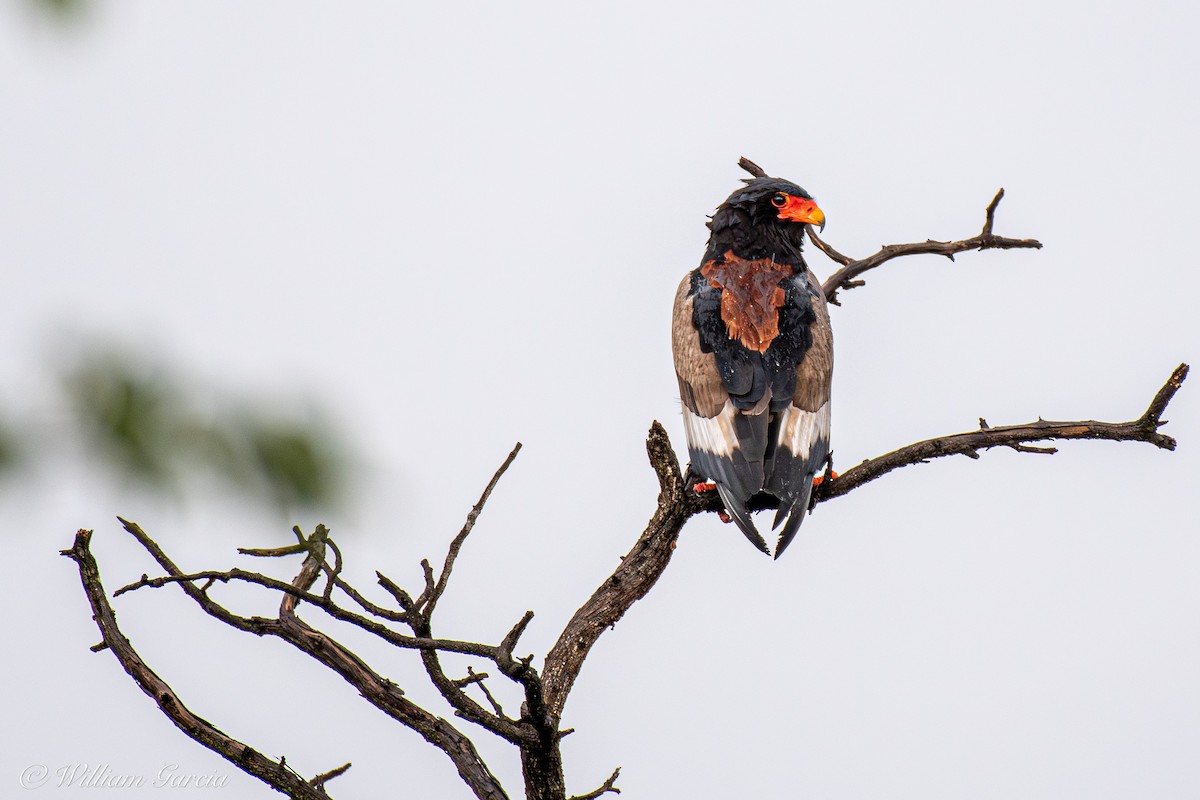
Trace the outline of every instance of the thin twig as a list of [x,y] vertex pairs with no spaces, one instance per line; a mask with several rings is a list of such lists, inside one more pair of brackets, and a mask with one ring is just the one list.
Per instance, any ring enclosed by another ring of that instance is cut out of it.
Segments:
[[495,472],[476,503],[468,514],[465,522],[459,533],[451,542],[440,576],[425,601],[422,612],[427,618],[431,616],[438,600],[444,592],[456,559],[461,548],[474,526],[493,490],[521,450],[522,444],[518,442]]
[[196,580],[211,579],[225,583],[233,581],[255,584],[289,595],[321,609],[336,619],[349,623],[384,640],[397,647],[417,650],[430,649],[476,656],[495,660],[499,651],[498,647],[474,642],[405,635],[372,620],[350,611],[323,597],[298,588],[290,583],[259,574],[235,568],[225,572],[211,570],[150,578],[145,574],[138,580],[114,592],[114,597],[142,588],[159,588],[172,584],[180,584],[186,587]]
[[[322,567],[326,573],[327,578],[323,593],[324,598],[329,602],[334,586],[341,584],[348,585],[339,578],[343,565],[341,553],[339,549],[332,539],[327,539],[326,542],[329,548],[334,554],[334,564],[332,568],[322,559]],[[358,593],[352,590],[352,597]]]
[[994,218],[996,210],[1006,191],[1001,187],[993,199],[986,208],[985,213],[985,223],[981,232],[981,236],[985,238],[992,236],[994,224]]
[[403,611],[408,612],[414,608],[414,602],[409,593],[396,584],[396,583],[379,571],[376,571],[377,582],[383,588],[391,594]]
[[424,587],[421,593],[415,601],[416,610],[420,610],[432,595],[435,589],[436,583],[432,567],[428,559],[422,559],[420,563],[423,573],[424,583]]
[[512,654],[517,642],[534,616],[534,611],[528,610],[522,617],[510,630],[503,639],[499,647],[500,653],[511,659]]
[[291,555],[300,554],[307,552],[307,546],[303,543],[299,544],[273,548],[238,548],[237,553],[257,557],[282,557]]
[[738,166],[745,170],[755,178],[762,178],[769,177],[765,171],[758,165],[754,162],[743,156],[739,158]]
[[826,280],[822,288],[828,302],[839,305],[838,292],[864,285],[862,281],[856,280],[860,275],[898,257],[923,254],[941,255],[953,260],[954,254],[970,250],[1001,249],[1039,249],[1044,245],[1035,239],[1015,239],[993,235],[994,214],[1005,191],[1001,188],[986,209],[984,226],[979,234],[971,238],[952,242],[929,240],[917,243],[886,245],[876,253],[866,258],[854,260],[838,252],[825,242],[809,227],[808,233],[814,245],[832,259],[843,265]]
[[1190,367],[1186,363],[1178,365],[1166,383],[1157,392],[1141,419],[1147,424],[1151,424],[1156,428],[1167,423],[1160,419],[1171,400],[1182,385],[1188,374]]
[[621,767],[617,767],[612,774],[600,787],[593,791],[583,795],[574,796],[569,800],[594,800],[606,793],[611,792],[616,794],[620,794],[621,790],[615,787],[615,783],[619,776]]
[[468,665],[467,669],[468,675],[462,678],[457,679],[452,682],[460,688],[465,688],[472,684],[477,683],[490,677],[488,673],[477,673]]
[[468,676],[453,682],[462,689],[471,684],[476,684],[483,693],[497,716],[503,718],[507,719],[501,706],[491,693],[484,681],[489,677],[488,673],[476,673],[469,665],[467,666]]
[[342,766],[316,776],[309,781],[309,784],[315,787],[323,787],[323,785],[331,780],[340,776],[351,768],[352,763],[348,762]]
[[[807,227],[808,235],[813,244],[823,253],[832,260],[845,266],[855,263],[854,259],[839,252],[815,233],[811,225]],[[853,281],[845,280],[840,284],[840,288],[850,288],[865,285],[865,281]]]
[[1052,447],[1038,447],[1029,445],[1014,443],[1006,445],[1017,452],[1036,454],[1043,454],[1052,455],[1058,453],[1058,448]]
[[[419,637],[432,637],[432,617],[438,601],[445,590],[459,552],[474,527],[492,492],[523,446],[518,442],[494,474],[468,515],[463,527],[451,542],[440,574],[435,581],[432,568],[427,559],[421,562],[425,580],[425,589],[417,599],[413,611],[406,620]],[[542,737],[536,730],[499,714],[490,712],[472,698],[444,672],[437,649],[422,649],[421,659],[431,682],[458,715],[511,741],[521,743],[523,748],[531,746]],[[510,633],[491,656],[501,672],[524,686],[527,697],[534,693],[540,694],[540,680],[535,670],[518,666],[511,656]]]

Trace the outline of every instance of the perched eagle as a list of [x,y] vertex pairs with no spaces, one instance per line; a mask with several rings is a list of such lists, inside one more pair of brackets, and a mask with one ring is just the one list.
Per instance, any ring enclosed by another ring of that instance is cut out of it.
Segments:
[[673,319],[673,350],[693,471],[713,482],[730,516],[754,545],[769,555],[770,550],[752,521],[746,502],[763,491],[780,499],[773,527],[783,524],[775,554],[777,559],[792,540],[807,513],[815,475],[822,470],[829,453],[832,364],[832,332],[821,284],[807,267],[801,253],[806,223],[824,227],[824,215],[805,189],[779,178],[757,177],[729,196],[710,219],[710,238],[700,266],[685,277],[677,291]]

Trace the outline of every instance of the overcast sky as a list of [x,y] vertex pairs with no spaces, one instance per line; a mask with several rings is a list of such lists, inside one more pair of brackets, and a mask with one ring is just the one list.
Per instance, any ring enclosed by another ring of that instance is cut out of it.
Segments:
[[[142,2],[106,4],[64,31],[15,1],[0,6],[0,262],[5,312],[0,318],[0,408],[56,419],[45,359],[65,339],[112,338],[230,391],[252,392],[289,407],[315,397],[364,455],[352,507],[327,519],[362,586],[377,568],[414,587],[421,557],[437,557],[514,441],[526,444],[469,542],[436,621],[441,635],[497,641],[527,608],[538,612],[521,648],[541,655],[646,524],[657,490],[642,444],[655,418],[685,447],[668,341],[673,289],[704,251],[705,217],[738,183],[740,154],[809,189],[827,214],[826,240],[858,257],[885,243],[973,236],[996,189],[1005,187],[996,233],[1042,239],[1046,249],[903,260],[875,272],[836,309],[833,449],[843,468],[921,438],[1038,418],[1124,420],[1138,417],[1176,363],[1200,357],[1195,227],[1200,129],[1195,2],[1041,2],[505,4]],[[1200,469],[1200,391],[1188,384],[1167,414],[1177,453],[1129,443],[1065,442],[1053,458],[1000,451],[909,468],[816,509],[781,562],[771,562],[711,516],[689,523],[665,578],[592,652],[565,711],[568,791],[588,792],[620,764],[622,797],[981,798],[1182,798],[1200,795],[1200,525],[1193,502]],[[231,776],[221,798],[274,795],[177,732],[106,654],[86,650],[98,640],[72,564],[56,554],[88,526],[110,590],[155,570],[114,522],[116,513],[138,521],[186,568],[254,567],[233,548],[286,542],[291,522],[202,493],[174,503],[127,492],[107,477],[67,470],[0,489],[7,525],[5,700],[0,785],[12,786],[26,767],[108,764],[113,774],[155,777],[163,769]],[[449,760],[363,703],[341,680],[282,645],[221,629],[173,591],[122,596],[116,610],[132,642],[198,715],[309,775],[354,762],[330,788],[336,797],[468,797]],[[418,699],[428,698],[415,658],[342,636]],[[522,796],[516,755],[463,722],[512,796]],[[35,796],[76,796],[53,777]],[[813,252],[809,264],[824,277],[832,264]]]

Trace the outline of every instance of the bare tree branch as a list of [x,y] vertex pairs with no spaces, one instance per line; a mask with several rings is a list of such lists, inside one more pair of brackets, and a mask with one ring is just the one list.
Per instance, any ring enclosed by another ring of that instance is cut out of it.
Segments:
[[[172,584],[188,584],[203,579],[225,583],[232,581],[251,583],[282,592],[319,608],[338,620],[350,623],[385,640],[395,646],[407,649],[432,649],[482,657],[494,660],[498,657],[498,647],[480,643],[412,636],[407,636],[343,608],[319,595],[304,591],[288,583],[260,574],[234,568],[224,572],[210,570],[151,578],[145,574],[137,581],[114,592],[114,597],[142,588],[159,588]],[[202,589],[192,587],[202,593]]]
[[[422,649],[421,658],[430,680],[458,715],[521,746],[523,751],[529,747],[535,747],[543,739],[536,721],[524,718],[519,722],[497,713],[492,713],[466,693],[460,685],[446,674],[441,664],[437,648]],[[432,617],[438,601],[445,591],[452,570],[462,546],[474,527],[496,485],[515,459],[521,448],[519,441],[494,474],[468,515],[463,527],[451,542],[440,576],[434,582],[432,570],[427,560],[421,561],[427,586],[406,620],[418,637],[432,637]],[[540,680],[527,662],[519,665],[513,661],[511,651],[515,641],[511,631],[491,655],[501,672],[524,687],[527,697],[535,697],[540,704]],[[516,630],[522,631],[532,617],[532,612],[528,612]]]
[[[1181,363],[1174,371],[1165,384],[1160,388],[1144,413],[1138,420],[1145,425],[1153,425],[1155,429],[1168,423],[1161,418],[1168,405],[1182,385],[1190,369],[1189,364]],[[1172,437],[1162,437],[1161,441],[1151,441],[1156,445],[1167,449],[1174,450],[1176,442]]]
[[464,688],[472,684],[476,684],[483,693],[498,718],[508,719],[499,703],[495,698],[487,687],[485,680],[490,677],[487,673],[476,673],[469,664],[467,668],[468,676],[454,681],[455,685]]
[[543,680],[547,706],[551,714],[560,717],[568,695],[591,648],[604,631],[612,627],[634,603],[649,592],[670,561],[682,526],[694,512],[690,511],[681,469],[665,430],[656,420],[651,427],[647,441],[648,456],[658,478],[660,487],[657,509],[646,528],[616,570],[575,614],[545,658]]
[[738,166],[742,168],[749,173],[755,178],[762,178],[769,177],[765,171],[758,165],[754,162],[743,156],[739,158]]
[[856,488],[896,469],[938,457],[957,454],[971,455],[996,446],[1015,446],[1023,452],[1047,453],[1048,449],[1021,447],[1025,442],[1067,439],[1102,439],[1114,441],[1146,442],[1167,450],[1175,450],[1176,440],[1157,431],[1162,424],[1161,416],[1170,400],[1186,378],[1188,365],[1182,364],[1175,369],[1144,414],[1136,420],[1120,423],[1099,422],[1091,420],[1065,422],[1040,420],[1022,425],[982,428],[978,431],[939,437],[915,443],[857,465],[830,482],[822,483],[815,491],[819,502],[842,496]]
[[118,627],[114,611],[108,601],[90,545],[92,531],[80,530],[76,535],[73,547],[60,553],[76,562],[85,593],[92,607],[94,618],[106,645],[113,653],[128,674],[174,724],[189,737],[221,756],[238,768],[258,778],[276,790],[299,800],[327,800],[328,796],[322,786],[308,782],[288,768],[283,760],[275,761],[267,758],[253,748],[229,736],[188,709],[169,686],[144,662]]
[[458,554],[467,537],[473,529],[479,516],[496,485],[518,455],[522,445],[518,442],[495,473],[485,488],[479,499],[468,514],[467,519],[459,533],[451,543],[443,567],[441,574],[426,600],[423,612],[427,620],[431,617],[437,602],[444,592]]
[[612,774],[600,787],[593,791],[583,795],[574,796],[569,800],[594,800],[606,793],[611,792],[616,794],[620,794],[621,790],[615,787],[615,783],[619,776],[620,772],[619,766]]
[[409,593],[400,587],[387,577],[377,570],[376,575],[379,585],[391,594],[403,611],[408,612],[414,608],[415,604]]
[[[375,707],[420,735],[447,755],[455,765],[461,778],[480,800],[507,800],[507,795],[478,754],[471,740],[450,723],[408,700],[400,688],[373,670],[360,658],[326,635],[313,629],[284,609],[279,619],[238,616],[214,601],[184,577],[185,575],[151,538],[136,524],[121,519],[123,526],[201,608],[207,614],[238,629],[259,635],[276,636],[306,653],[341,676]],[[300,598],[331,613],[339,608],[301,588],[314,582],[320,570],[320,560],[310,552],[303,567],[285,594],[283,609],[292,608]],[[360,617],[365,623],[378,624]]]
[[[1051,453],[1055,448],[1033,448],[1025,446],[1028,442],[1074,439],[1101,439],[1113,441],[1144,442],[1166,450],[1175,450],[1175,438],[1157,432],[1166,423],[1160,417],[1186,377],[1190,367],[1182,363],[1173,372],[1144,413],[1134,421],[1115,423],[1090,420],[1070,421],[1039,421],[1018,425],[990,427],[981,419],[981,430],[929,439],[905,446],[881,456],[866,460],[831,480],[824,481],[813,490],[817,503],[841,496],[896,469],[944,456],[961,455],[978,458],[980,451],[999,446],[1013,447],[1022,452]],[[708,494],[691,493],[690,503],[704,511],[718,511],[723,508],[719,499]],[[759,510],[777,507],[777,500],[765,495],[757,495],[750,503],[750,509]]]
[[316,776],[309,781],[310,785],[320,788],[326,783],[335,778],[340,776],[350,769],[352,764],[349,762],[342,766]]
[[1016,239],[997,236],[992,233],[996,209],[1005,192],[1001,188],[986,209],[985,223],[979,235],[967,239],[949,242],[930,240],[920,243],[885,245],[876,253],[864,259],[855,260],[840,253],[826,244],[809,225],[808,234],[814,245],[829,257],[844,266],[827,279],[822,287],[828,302],[839,306],[838,292],[864,285],[857,278],[864,273],[898,257],[923,254],[943,255],[953,261],[954,254],[969,250],[1004,249],[1040,249],[1043,245],[1035,239]]
[[[200,579],[247,582],[282,592],[293,601],[303,601],[320,608],[334,618],[354,625],[398,647],[426,651],[445,651],[488,658],[504,669],[511,661],[511,653],[501,647],[472,642],[431,638],[427,636],[408,636],[397,632],[388,627],[343,608],[324,596],[312,594],[294,585],[259,574],[234,568],[226,572],[208,571],[151,578],[145,575],[138,581],[118,590],[114,596],[145,587],[158,588],[172,583],[189,584]],[[525,741],[533,738],[531,733],[520,729],[517,722],[506,718],[495,719],[469,698],[458,698],[456,689],[455,699],[460,701],[462,715],[513,742]],[[286,601],[283,606],[291,608]]]

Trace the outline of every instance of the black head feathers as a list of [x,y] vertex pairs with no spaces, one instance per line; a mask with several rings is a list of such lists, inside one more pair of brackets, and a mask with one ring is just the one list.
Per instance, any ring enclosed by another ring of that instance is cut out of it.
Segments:
[[723,255],[727,250],[744,259],[771,258],[781,262],[800,264],[804,230],[804,223],[823,224],[825,218],[808,192],[796,184],[781,178],[758,177],[745,180],[746,185],[734,191],[714,213],[707,225],[711,233],[704,260]]

